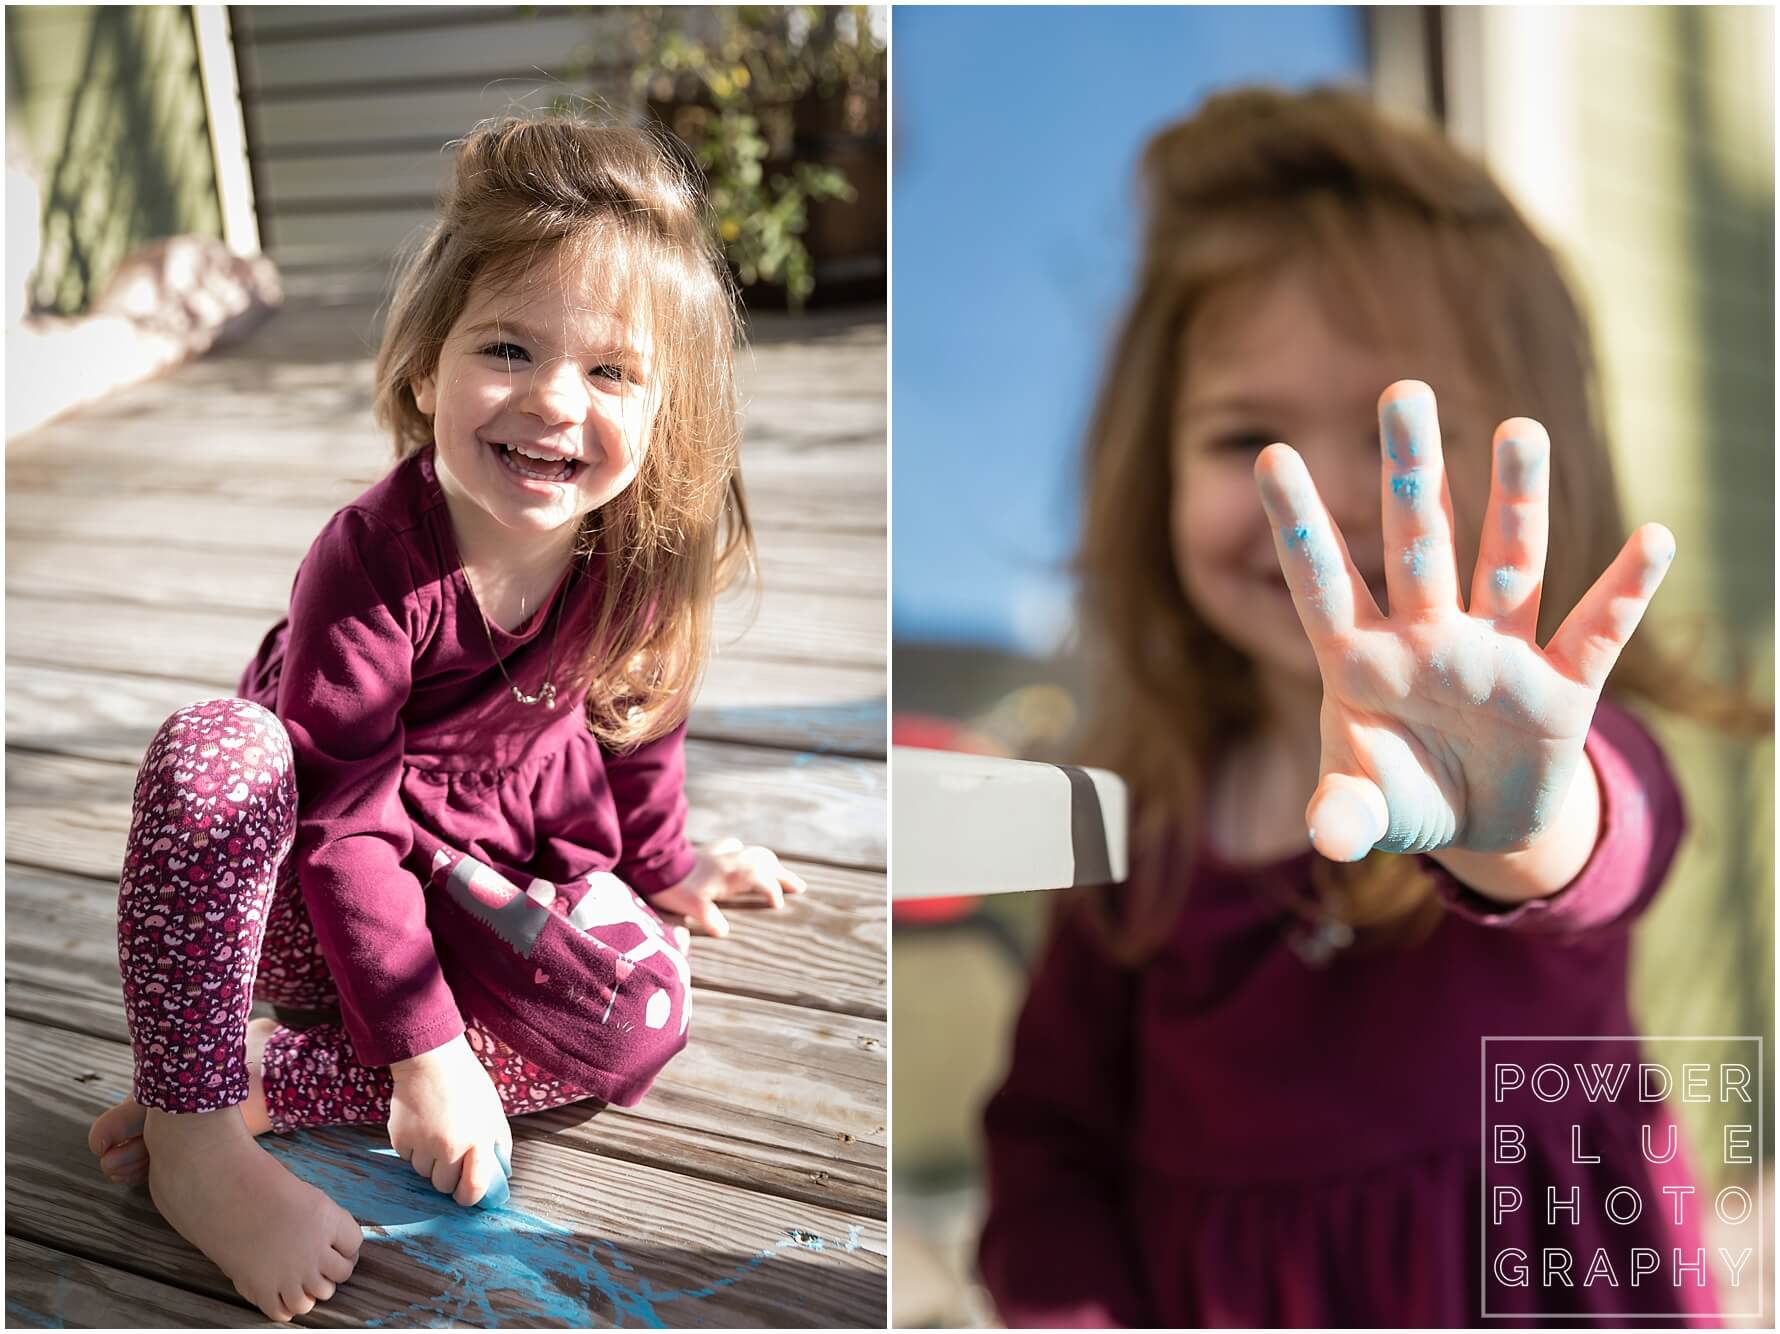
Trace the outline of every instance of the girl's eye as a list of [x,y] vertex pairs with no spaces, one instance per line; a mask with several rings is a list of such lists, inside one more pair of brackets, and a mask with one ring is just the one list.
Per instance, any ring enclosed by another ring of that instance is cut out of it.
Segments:
[[1241,428],[1221,432],[1212,437],[1210,444],[1212,452],[1256,454],[1277,438],[1257,429]]
[[607,380],[616,384],[623,384],[628,378],[625,367],[619,364],[611,363],[598,364],[591,369],[590,373],[594,378]]
[[495,357],[504,361],[511,361],[525,359],[527,355],[524,349],[510,343],[502,343],[490,345],[481,349],[482,354]]

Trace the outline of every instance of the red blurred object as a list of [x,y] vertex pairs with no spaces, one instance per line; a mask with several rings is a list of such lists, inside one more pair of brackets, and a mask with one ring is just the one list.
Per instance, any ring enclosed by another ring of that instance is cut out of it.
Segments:
[[[995,755],[1002,752],[990,740],[955,721],[922,714],[900,714],[892,718],[892,745],[964,753]],[[970,916],[978,904],[975,895],[898,901],[893,905],[893,922],[910,925],[929,926],[958,922]]]

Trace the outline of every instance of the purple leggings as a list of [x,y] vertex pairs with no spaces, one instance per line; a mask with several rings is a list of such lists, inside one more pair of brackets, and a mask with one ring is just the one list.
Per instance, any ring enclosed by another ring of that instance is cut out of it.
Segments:
[[[134,1095],[142,1104],[173,1112],[202,1112],[239,1104],[249,1096],[245,1033],[254,1000],[310,1011],[337,1011],[338,994],[318,947],[290,857],[296,829],[297,797],[289,737],[274,714],[246,699],[204,700],[175,712],[155,735],[138,775],[118,909],[119,959],[135,1061]],[[261,1075],[273,1129],[388,1120],[392,1087],[388,1069],[358,1062],[342,1024],[326,1023],[300,1030],[281,1027],[267,1041]],[[492,1077],[509,1115],[553,1107],[592,1096],[536,1067],[469,1018],[466,1039]]]

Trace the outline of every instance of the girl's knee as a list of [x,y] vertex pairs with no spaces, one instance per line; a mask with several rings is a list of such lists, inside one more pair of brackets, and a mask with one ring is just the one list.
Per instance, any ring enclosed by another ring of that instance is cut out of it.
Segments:
[[174,806],[188,821],[213,833],[239,825],[252,825],[257,833],[282,844],[294,830],[295,802],[293,759],[289,735],[274,713],[246,699],[232,697],[198,701],[176,711],[161,725],[149,747],[136,784],[137,808],[152,807],[165,811]]

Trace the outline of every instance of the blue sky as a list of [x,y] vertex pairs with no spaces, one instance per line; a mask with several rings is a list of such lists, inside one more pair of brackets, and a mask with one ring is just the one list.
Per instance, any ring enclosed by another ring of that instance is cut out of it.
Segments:
[[1347,7],[1037,8],[932,8],[893,10],[893,628],[897,639],[973,643],[1043,654],[1052,647],[1067,614],[1066,565],[1075,534],[1075,461],[1113,325],[1124,303],[1136,250],[1135,163],[1145,137],[1219,89],[1256,81],[1291,87],[1365,77],[1364,31],[1359,13]]

